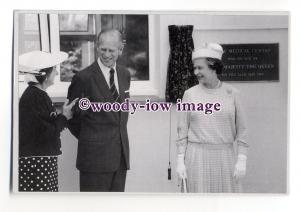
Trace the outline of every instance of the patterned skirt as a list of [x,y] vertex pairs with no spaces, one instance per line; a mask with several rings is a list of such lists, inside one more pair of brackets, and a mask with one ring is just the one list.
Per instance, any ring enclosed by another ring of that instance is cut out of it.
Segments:
[[25,191],[54,192],[58,192],[58,171],[57,156],[41,157],[35,156],[37,157],[23,157],[19,158],[19,191]]
[[198,143],[188,142],[186,153],[185,161],[187,172],[187,186],[188,192],[207,193],[220,193],[227,192],[232,193],[241,192],[241,183],[233,178],[234,164],[234,152],[232,144],[204,144]]

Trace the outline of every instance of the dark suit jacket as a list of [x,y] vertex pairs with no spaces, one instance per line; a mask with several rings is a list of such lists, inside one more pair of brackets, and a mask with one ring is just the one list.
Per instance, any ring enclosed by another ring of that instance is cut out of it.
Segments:
[[[127,130],[128,112],[107,112],[103,111],[99,112],[93,112],[91,108],[85,111],[79,109],[78,104],[73,108],[75,109],[73,118],[68,121],[69,128],[71,132],[78,140],[78,148],[76,166],[80,171],[93,172],[111,172],[115,171],[119,168],[122,148],[126,164],[126,168],[129,169],[129,147]],[[92,102],[108,102],[113,103],[113,98],[100,68],[97,62],[94,63],[74,76],[68,91],[68,99],[72,100],[78,97],[79,99],[84,97],[89,99]],[[129,98],[129,92],[125,93],[124,91],[129,90],[130,84],[130,75],[128,71],[118,66],[116,68],[118,79],[120,99],[120,102],[124,102],[124,99]]]

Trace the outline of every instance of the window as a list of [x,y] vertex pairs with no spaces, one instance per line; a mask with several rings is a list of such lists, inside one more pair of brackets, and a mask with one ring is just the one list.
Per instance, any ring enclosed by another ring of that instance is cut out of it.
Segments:
[[135,15],[103,14],[86,15],[78,14],[60,14],[59,16],[60,50],[69,53],[69,59],[61,65],[60,80],[63,82],[70,82],[75,74],[95,61],[97,57],[96,44],[96,38],[98,33],[103,29],[108,29],[112,28],[117,29],[122,33],[125,45],[122,56],[119,59],[118,63],[126,68],[130,72],[132,81],[136,81],[149,80],[149,60],[148,15]]
[[60,44],[60,50],[68,53],[69,57],[68,60],[61,65],[60,76],[60,80],[63,82],[71,82],[73,76],[78,72],[91,64],[95,61],[95,46],[96,34],[94,20],[94,15],[68,14],[60,14],[59,17]]
[[21,13],[18,18],[19,20],[19,29],[18,40],[19,38],[18,45],[18,54],[20,55],[27,52],[35,50],[41,50],[40,35],[40,27],[39,22],[40,24],[39,15],[37,14],[27,14]]
[[[122,55],[119,59],[118,63],[124,67],[130,72],[132,81],[130,91],[132,96],[138,96],[138,98],[144,96],[158,96],[157,85],[157,78],[159,74],[155,72],[155,51],[154,38],[156,35],[154,32],[154,15],[142,14],[92,14],[75,12],[69,13],[65,12],[59,13],[27,13],[17,12],[16,17],[18,21],[16,32],[18,43],[15,49],[17,55],[34,50],[39,50],[51,52],[64,51],[69,54],[68,60],[57,67],[59,74],[55,79],[54,86],[51,86],[48,90],[49,95],[59,102],[64,100],[67,95],[68,88],[74,75],[94,62],[97,58],[96,38],[98,33],[104,29],[113,28],[117,29],[122,33],[125,46]],[[27,87],[27,83],[19,83],[19,96],[23,91]],[[24,75],[20,74],[18,76],[20,82],[24,82]]]

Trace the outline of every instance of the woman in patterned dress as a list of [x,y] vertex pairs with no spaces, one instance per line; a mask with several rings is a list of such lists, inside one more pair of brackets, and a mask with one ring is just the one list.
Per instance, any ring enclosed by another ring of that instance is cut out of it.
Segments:
[[202,47],[195,50],[192,56],[194,72],[199,82],[199,84],[185,91],[182,102],[189,103],[204,103],[220,103],[220,110],[209,114],[199,111],[187,111],[179,112],[178,127],[177,154],[177,173],[179,177],[187,181],[187,188],[188,192],[214,192],[218,193],[225,192],[241,192],[241,186],[240,179],[245,176],[246,170],[247,148],[245,118],[239,96],[239,91],[230,85],[219,80],[218,76],[223,70],[222,58],[223,50],[219,44],[214,43],[210,43]]
[[54,79],[57,74],[55,66],[67,59],[67,54],[63,52],[54,53],[50,53],[39,51],[33,51],[19,56],[19,63],[20,71],[24,73],[28,86],[20,98],[19,107],[19,191],[58,191],[58,175],[57,158],[61,153],[60,133],[66,126],[67,122],[72,116],[72,108],[77,100],[75,100],[69,104],[65,102],[62,108],[62,112],[59,114],[54,107],[51,100],[46,91],[46,89],[54,83]]

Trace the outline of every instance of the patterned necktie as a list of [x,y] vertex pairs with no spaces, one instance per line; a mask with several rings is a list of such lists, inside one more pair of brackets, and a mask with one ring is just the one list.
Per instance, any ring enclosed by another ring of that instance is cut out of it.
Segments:
[[114,102],[117,102],[119,97],[119,95],[115,85],[114,78],[114,74],[115,70],[112,68],[111,67],[110,74],[110,90],[114,100]]

